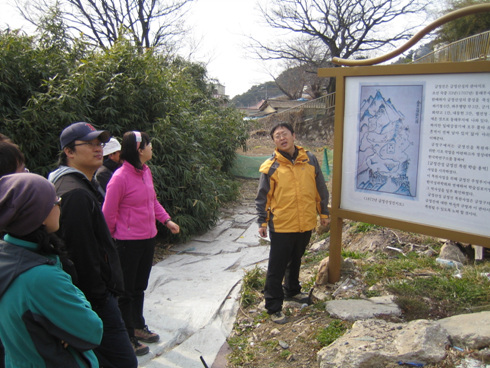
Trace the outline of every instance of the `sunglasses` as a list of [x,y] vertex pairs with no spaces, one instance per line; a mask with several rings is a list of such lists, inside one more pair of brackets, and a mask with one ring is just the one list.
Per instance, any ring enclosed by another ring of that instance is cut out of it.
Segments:
[[62,197],[61,199],[61,197],[57,197],[56,201],[54,202],[53,206],[61,206]]

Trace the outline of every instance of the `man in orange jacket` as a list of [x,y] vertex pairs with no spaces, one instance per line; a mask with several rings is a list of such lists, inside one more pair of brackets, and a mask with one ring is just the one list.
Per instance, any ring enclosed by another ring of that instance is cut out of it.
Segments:
[[297,301],[304,302],[308,300],[307,294],[301,292],[301,286],[299,282],[299,275],[302,257],[309,242],[312,230],[316,227],[318,214],[323,226],[327,226],[330,221],[328,207],[329,195],[320,166],[315,156],[310,152],[301,147],[294,144],[295,136],[293,128],[288,123],[281,123],[272,128],[270,135],[276,146],[274,154],[262,164],[259,170],[261,174],[257,196],[255,202],[258,215],[259,233],[260,237],[266,237],[268,229],[271,243],[265,289],[265,307],[275,323],[286,323],[286,318],[282,310],[282,305],[285,297]]

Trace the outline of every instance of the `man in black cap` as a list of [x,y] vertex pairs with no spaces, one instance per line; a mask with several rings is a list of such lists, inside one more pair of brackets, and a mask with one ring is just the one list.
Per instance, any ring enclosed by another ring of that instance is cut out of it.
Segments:
[[92,125],[84,122],[78,122],[69,126],[62,131],[60,138],[62,151],[60,155],[59,168],[49,174],[48,178],[55,186],[57,195],[63,198],[61,209],[60,229],[58,233],[67,245],[69,254],[74,263],[77,275],[76,285],[82,290],[103,322],[104,332],[101,344],[95,351],[101,366],[105,368],[137,368],[136,355],[122,320],[116,297],[123,289],[123,277],[117,251],[106,224],[100,205],[102,198],[92,180],[97,169],[103,164],[103,147],[110,138],[110,132],[96,130]]

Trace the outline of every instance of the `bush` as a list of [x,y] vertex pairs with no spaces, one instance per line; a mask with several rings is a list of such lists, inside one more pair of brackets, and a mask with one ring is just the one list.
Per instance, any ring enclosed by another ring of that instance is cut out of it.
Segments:
[[[236,149],[245,144],[247,131],[240,112],[234,109],[223,107],[218,100],[212,98],[204,67],[176,58],[165,57],[150,50],[143,52],[123,38],[110,49],[102,51],[88,49],[80,39],[70,45],[60,42],[60,38],[45,32],[39,41],[14,33],[5,32],[0,34],[0,107],[0,130],[18,144],[26,156],[27,168],[45,176],[57,166],[56,161],[59,150],[59,135],[63,128],[74,122],[86,121],[101,129],[106,129],[119,139],[128,130],[146,131],[152,139],[154,156],[150,162],[158,198],[181,228],[179,239],[183,240],[194,234],[207,230],[216,222],[220,205],[236,197],[237,187],[228,171],[233,161]],[[166,228],[161,234],[168,235]],[[53,29],[62,32],[58,26]]]
[[241,306],[245,308],[255,303],[258,298],[258,294],[261,293],[265,286],[265,271],[256,266],[256,267],[251,270],[247,271],[243,278],[243,282],[240,301]]

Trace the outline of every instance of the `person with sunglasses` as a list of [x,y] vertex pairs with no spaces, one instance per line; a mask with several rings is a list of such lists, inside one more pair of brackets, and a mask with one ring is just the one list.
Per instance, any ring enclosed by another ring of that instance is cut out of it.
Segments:
[[0,229],[6,233],[0,243],[0,313],[0,336],[5,347],[5,364],[6,368],[17,367],[99,367],[98,361],[92,349],[100,344],[103,329],[102,321],[92,309],[82,292],[74,286],[70,277],[62,268],[60,258],[64,257],[63,244],[53,233],[59,228],[60,206],[60,198],[56,194],[54,186],[40,175],[28,173],[17,173],[0,177]]
[[79,122],[66,127],[60,135],[61,151],[58,169],[49,174],[48,178],[55,186],[57,195],[62,197],[60,229],[58,233],[67,245],[69,255],[74,264],[78,278],[76,285],[83,291],[104,324],[103,342],[94,350],[103,368],[137,368],[137,359],[127,333],[118,305],[117,298],[124,290],[123,276],[118,254],[101,209],[102,196],[94,179],[95,171],[103,164],[103,148],[110,138],[110,132],[97,130],[89,123]]

